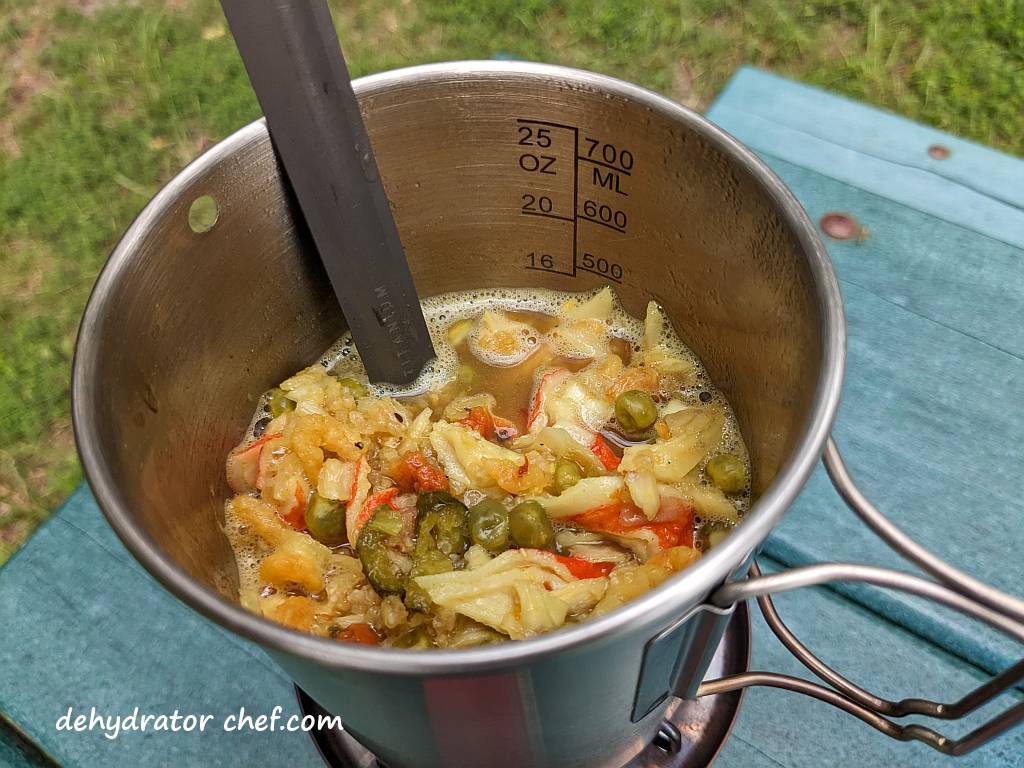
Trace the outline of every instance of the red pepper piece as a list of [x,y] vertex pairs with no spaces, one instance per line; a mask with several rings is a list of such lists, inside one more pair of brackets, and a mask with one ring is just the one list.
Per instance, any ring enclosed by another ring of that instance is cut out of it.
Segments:
[[586,579],[606,576],[615,568],[615,563],[605,562],[592,562],[579,557],[571,556],[564,556],[555,554],[554,557],[569,570],[572,575],[578,579]]
[[403,490],[421,493],[432,491],[449,491],[449,483],[443,471],[420,451],[405,453],[391,470],[391,476]]
[[695,536],[692,509],[682,510],[678,519],[655,522],[646,522],[641,510],[630,502],[620,502],[591,509],[569,519],[589,530],[620,535],[642,529],[648,530],[655,534],[662,548],[667,548],[683,545],[693,547]]
[[477,406],[470,409],[469,415],[465,418],[456,422],[477,432],[486,439],[491,440],[497,439],[506,440],[518,436],[519,432],[514,423],[502,417],[492,414],[482,406]]
[[607,441],[601,435],[596,434],[590,448],[606,470],[613,471],[618,467],[621,462],[621,458],[615,454]]
[[381,642],[379,637],[369,624],[365,623],[357,623],[348,626],[337,635],[337,639],[347,642],[370,645],[377,645]]
[[285,512],[279,515],[283,521],[296,531],[306,531],[305,517],[304,516],[307,503],[307,499],[305,495],[301,484],[297,483],[295,489],[295,501]]

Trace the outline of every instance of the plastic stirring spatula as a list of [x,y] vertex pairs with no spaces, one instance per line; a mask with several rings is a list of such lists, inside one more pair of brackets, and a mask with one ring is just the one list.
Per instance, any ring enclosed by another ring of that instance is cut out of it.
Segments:
[[435,355],[408,265],[325,0],[222,0],[221,4],[267,122],[271,136],[346,319],[370,380],[401,385],[410,383]]

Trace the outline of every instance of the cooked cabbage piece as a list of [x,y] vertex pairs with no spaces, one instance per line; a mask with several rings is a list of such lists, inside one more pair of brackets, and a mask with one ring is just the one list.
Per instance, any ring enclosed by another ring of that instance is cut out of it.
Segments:
[[568,626],[616,608],[665,582],[726,536],[749,505],[749,464],[731,409],[678,338],[662,308],[652,301],[643,322],[626,314],[610,288],[579,295],[510,290],[433,298],[423,303],[441,361],[420,386],[406,393],[369,384],[350,339],[342,339],[324,359],[284,380],[263,398],[252,428],[226,458],[226,476],[233,495],[226,503],[224,529],[236,555],[242,606],[288,627],[339,641],[409,649],[456,648],[526,638]]

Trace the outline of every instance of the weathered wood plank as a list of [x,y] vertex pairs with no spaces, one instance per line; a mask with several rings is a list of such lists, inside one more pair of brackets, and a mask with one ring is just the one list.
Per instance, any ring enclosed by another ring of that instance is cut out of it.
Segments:
[[[730,124],[741,140],[756,148],[762,148],[762,139],[757,132],[776,126],[790,135],[783,143],[805,159],[808,167],[833,177],[835,168],[819,152],[817,141],[849,150],[862,158],[876,159],[910,171],[923,171],[935,182],[945,180],[1018,209],[1024,208],[1024,160],[891,113],[753,67],[743,67],[733,76],[708,113],[712,119]],[[951,151],[946,159],[936,159],[927,152],[932,145],[942,145]],[[853,172],[858,184],[867,180],[854,168]],[[748,126],[737,115],[742,112],[751,119]],[[764,145],[773,144],[778,148],[780,142],[768,138]],[[883,178],[881,190],[889,189],[889,185]],[[728,109],[732,116],[725,118],[722,109]],[[925,189],[925,195],[930,196],[935,190]]]
[[[1024,433],[1024,323],[1024,253],[997,231],[988,237],[960,221],[978,199],[977,192],[944,179],[931,180],[964,204],[937,215],[931,199],[904,200],[906,176],[922,172],[873,158],[886,173],[878,175],[865,164],[850,163],[841,175],[826,160],[863,139],[858,121],[828,123],[837,108],[869,109],[777,78],[756,77],[746,69],[735,77],[738,84],[753,82],[758,88],[730,86],[711,111],[726,128],[751,143],[800,199],[815,222],[828,211],[848,212],[868,228],[863,243],[827,241],[842,284],[849,324],[849,357],[846,383],[836,433],[852,472],[871,498],[928,547],[981,578],[1018,593],[1020,553],[1024,548],[1024,502],[1019,491],[1024,459],[1019,443]],[[846,511],[819,469],[765,550],[793,566],[826,559],[873,561],[899,567],[900,562]],[[1000,669],[1020,657],[1021,646],[922,602],[864,587],[845,590],[863,603],[989,670]],[[822,116],[831,129],[828,140],[797,141],[787,132],[747,134],[756,123],[735,116],[766,113],[777,117],[798,113],[800,121]],[[935,132],[900,119],[899,127],[906,140],[918,129],[922,142]],[[976,158],[1019,163],[998,153],[986,152]],[[786,107],[765,103],[777,97]]]

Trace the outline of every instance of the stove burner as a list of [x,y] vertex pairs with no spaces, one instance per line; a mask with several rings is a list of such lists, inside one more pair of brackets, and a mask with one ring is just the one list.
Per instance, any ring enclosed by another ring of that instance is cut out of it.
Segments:
[[[729,735],[737,716],[742,696],[742,691],[708,697],[694,701],[677,701],[669,710],[657,734],[649,745],[622,768],[704,768],[714,761]],[[708,671],[709,679],[744,672],[749,668],[750,626],[746,604],[739,604],[736,609]],[[332,768],[388,768],[350,734],[341,729],[311,731],[311,736],[326,765]],[[330,714],[296,685],[296,692],[302,714],[317,716]]]

